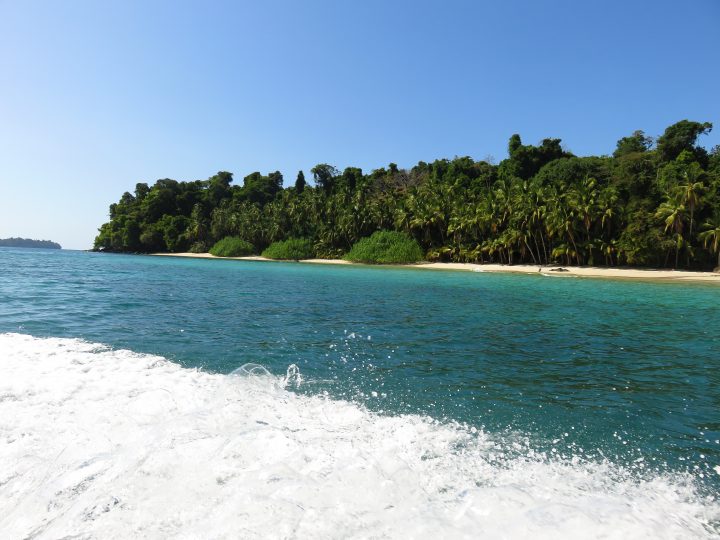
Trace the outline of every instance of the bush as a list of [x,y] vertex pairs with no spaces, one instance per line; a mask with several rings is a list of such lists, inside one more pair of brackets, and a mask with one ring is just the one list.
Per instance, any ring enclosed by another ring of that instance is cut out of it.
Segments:
[[346,255],[345,259],[349,261],[376,264],[394,264],[413,263],[422,260],[423,256],[422,250],[417,242],[404,233],[393,231],[377,231],[369,237],[359,240]]
[[293,260],[297,260],[313,258],[315,253],[312,241],[308,239],[298,238],[284,241],[275,242],[269,246],[266,250],[262,252],[262,256],[270,259]]
[[230,237],[228,236],[217,242],[210,250],[211,254],[218,257],[237,257],[251,255],[254,251],[254,246],[250,243],[238,237]]
[[208,251],[205,242],[199,241],[194,243],[193,243],[189,250],[190,253],[204,253]]

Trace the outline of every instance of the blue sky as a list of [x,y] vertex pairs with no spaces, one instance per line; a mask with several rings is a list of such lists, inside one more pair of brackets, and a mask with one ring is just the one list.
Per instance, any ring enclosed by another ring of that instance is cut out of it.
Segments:
[[611,154],[617,139],[639,128],[654,136],[679,119],[714,122],[716,130],[700,142],[708,148],[720,142],[720,4],[717,0],[673,1],[374,1],[270,1],[244,2],[0,0],[0,235],[53,239],[68,248],[90,248],[98,226],[107,220],[107,207],[138,182],[170,177],[179,180],[205,179],[220,169],[234,172],[237,184],[250,172],[280,170],[290,184],[298,171],[322,162],[371,170],[394,162],[403,167],[453,155],[505,158],[507,138],[517,131],[528,144],[556,136],[575,154]]

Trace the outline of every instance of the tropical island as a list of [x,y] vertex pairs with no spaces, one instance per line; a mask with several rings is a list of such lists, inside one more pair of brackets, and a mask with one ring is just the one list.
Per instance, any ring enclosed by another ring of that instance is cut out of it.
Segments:
[[537,145],[525,145],[517,133],[508,140],[508,157],[495,165],[492,159],[477,161],[465,156],[419,163],[408,170],[394,164],[366,173],[353,166],[340,171],[330,164],[319,164],[311,169],[314,185],[309,184],[301,170],[292,186],[283,187],[283,175],[277,171],[264,175],[256,171],[244,177],[242,186],[234,185],[232,172],[219,172],[206,180],[183,182],[163,178],[151,186],[141,182],[110,206],[110,221],[101,226],[93,248],[98,251],[141,253],[211,253],[218,256],[262,255],[272,259],[343,259],[362,262],[439,262],[528,265],[624,266],[702,270],[720,267],[720,146],[707,151],[697,140],[712,129],[712,123],[683,120],[670,126],[656,139],[639,130],[618,140],[612,156],[576,156],[562,146],[560,139],[546,138]]
[[11,237],[12,238],[0,239],[0,247],[9,247],[32,248],[57,249],[61,249],[61,244],[47,240],[39,240]]

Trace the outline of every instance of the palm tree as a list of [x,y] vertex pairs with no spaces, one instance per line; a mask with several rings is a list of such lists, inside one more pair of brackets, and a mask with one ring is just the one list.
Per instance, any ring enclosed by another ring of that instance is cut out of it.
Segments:
[[563,249],[553,249],[552,254],[553,258],[560,254],[566,255],[567,259],[567,264],[571,264],[570,260],[570,256],[574,256],[578,264],[581,264],[579,251],[577,247],[576,239],[577,235],[576,227],[577,225],[574,213],[567,203],[567,197],[557,195],[550,205],[551,210],[548,216],[548,228],[551,237],[557,236],[559,241],[567,240],[570,244],[562,243],[559,247]]
[[699,181],[694,181],[694,179],[690,177],[685,173],[686,183],[677,187],[680,191],[680,196],[683,204],[690,210],[689,237],[692,238],[693,225],[694,221],[694,214],[695,208],[701,203],[701,194],[705,191],[705,187],[703,183]]
[[608,266],[613,266],[614,262],[613,255],[617,254],[619,250],[617,241],[613,239],[608,241],[600,240],[600,250],[605,257],[605,264]]
[[600,207],[601,219],[601,229],[607,230],[608,239],[612,237],[612,225],[617,213],[617,204],[619,199],[619,195],[617,189],[611,186],[607,186],[600,193],[598,203]]
[[[540,183],[534,183],[529,186],[529,191],[528,195],[532,209],[532,213],[530,217],[530,225],[533,231],[533,240],[541,263],[548,264],[548,255],[545,243],[545,237],[543,230],[545,227],[545,221],[547,213],[547,206],[545,200],[545,191]],[[538,242],[539,235],[542,247],[542,252],[541,252]],[[542,253],[542,258],[539,256]]]
[[656,212],[656,217],[664,221],[665,225],[665,232],[672,230],[675,234],[675,248],[676,252],[674,269],[678,267],[679,251],[684,244],[683,239],[684,239],[683,232],[686,216],[686,208],[679,197],[676,195],[674,196],[668,196],[667,200],[660,205]]
[[705,247],[710,246],[711,252],[717,253],[718,257],[717,266],[714,271],[720,271],[720,212],[716,212],[716,213],[702,225],[703,231],[698,236],[699,239],[703,241]]
[[571,265],[573,257],[577,258],[578,254],[576,250],[571,244],[563,243],[553,249],[551,256],[554,258],[559,258],[563,255],[566,259],[566,264]]

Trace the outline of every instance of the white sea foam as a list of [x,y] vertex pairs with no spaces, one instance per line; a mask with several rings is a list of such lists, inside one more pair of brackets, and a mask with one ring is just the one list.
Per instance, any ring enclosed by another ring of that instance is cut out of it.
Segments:
[[14,334],[0,336],[0,528],[2,538],[281,538],[347,537],[352,538],[710,538],[720,515],[717,501],[697,494],[690,478],[659,475],[642,479],[608,463],[589,463],[579,459],[551,459],[520,445],[512,451],[489,435],[442,424],[417,416],[381,417],[350,403],[299,395],[285,389],[283,380],[250,368],[245,376],[226,376],[185,369],[159,357],[106,348],[78,340],[37,338]]

